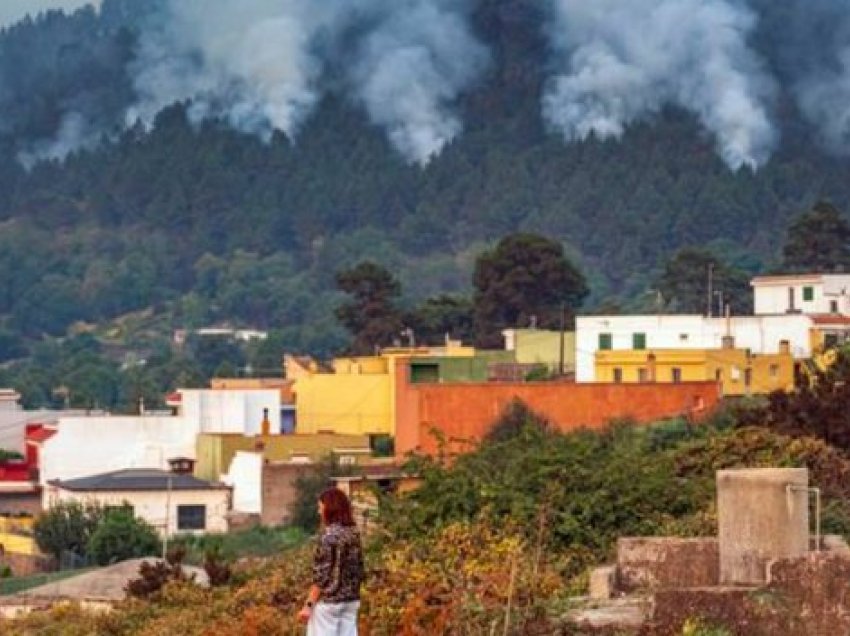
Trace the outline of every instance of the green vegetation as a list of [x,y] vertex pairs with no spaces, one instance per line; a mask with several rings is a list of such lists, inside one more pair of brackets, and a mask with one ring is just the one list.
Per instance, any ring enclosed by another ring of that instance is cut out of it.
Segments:
[[[508,624],[510,633],[546,634],[564,631],[562,621],[572,596],[585,590],[588,567],[611,560],[615,538],[625,535],[708,535],[716,533],[715,470],[734,467],[808,466],[812,482],[822,488],[825,532],[850,535],[850,488],[844,478],[850,471],[850,457],[814,437],[788,437],[761,427],[741,426],[753,405],[745,403],[722,410],[712,421],[696,426],[678,419],[643,427],[621,422],[602,432],[558,433],[518,402],[500,420],[478,450],[449,462],[419,458],[410,466],[422,472],[423,486],[410,494],[383,497],[378,521],[369,540],[361,626],[370,633],[449,633],[462,628],[471,633],[489,633]],[[294,617],[309,581],[311,546],[295,531],[256,528],[233,536],[184,537],[179,548],[188,547],[195,561],[217,552],[221,586],[207,591],[175,578],[170,571],[149,569],[139,580],[141,599],[129,599],[110,614],[90,614],[74,608],[38,613],[16,622],[0,624],[4,634],[64,634],[106,633],[126,636],[159,633],[201,634],[213,624],[217,635],[286,634],[296,629]],[[671,627],[671,633],[718,636],[734,632],[733,627],[693,619]],[[239,559],[231,566],[222,565],[221,555],[244,556],[261,544],[263,553],[285,552],[270,558]]]
[[143,520],[134,516],[131,506],[105,507],[95,504],[84,504],[74,501],[61,501],[50,507],[36,518],[33,531],[36,542],[41,550],[55,558],[61,569],[71,558],[71,566],[75,567],[82,563],[95,563],[102,565],[126,559],[159,554],[160,550],[159,538],[153,527]]
[[159,537],[154,528],[147,522],[134,516],[132,508],[126,507],[107,511],[104,517],[90,537],[87,548],[87,555],[99,565],[105,565],[133,558],[155,555],[161,553],[161,545]]
[[285,526],[277,527],[255,526],[248,529],[221,534],[189,535],[178,536],[173,542],[174,547],[185,550],[184,563],[195,565],[202,565],[208,552],[215,551],[224,559],[231,560],[247,557],[270,557],[300,545],[305,541],[307,535],[298,527]]

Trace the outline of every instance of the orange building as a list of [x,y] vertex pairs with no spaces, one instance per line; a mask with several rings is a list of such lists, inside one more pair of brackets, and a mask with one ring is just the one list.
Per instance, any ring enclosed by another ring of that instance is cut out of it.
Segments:
[[396,455],[401,457],[414,450],[430,454],[438,452],[438,443],[430,431],[435,428],[447,439],[449,452],[467,451],[486,434],[494,422],[514,399],[522,400],[529,408],[545,417],[562,432],[584,428],[602,428],[613,419],[628,418],[644,423],[670,417],[683,416],[700,419],[710,412],[721,399],[718,382],[712,381],[672,384],[608,384],[561,382],[502,382],[446,384],[410,383],[409,365],[399,364],[396,368]]

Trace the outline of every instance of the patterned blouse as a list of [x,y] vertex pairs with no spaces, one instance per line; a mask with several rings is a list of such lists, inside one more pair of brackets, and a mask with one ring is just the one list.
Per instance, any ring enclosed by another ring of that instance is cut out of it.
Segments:
[[362,550],[359,532],[356,527],[331,524],[325,528],[320,537],[314,554],[313,575],[313,583],[321,589],[319,601],[327,603],[339,603],[360,600],[360,586],[364,579],[364,570]]

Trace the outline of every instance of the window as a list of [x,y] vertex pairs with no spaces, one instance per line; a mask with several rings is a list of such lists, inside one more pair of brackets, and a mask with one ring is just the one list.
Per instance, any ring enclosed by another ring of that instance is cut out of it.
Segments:
[[638,382],[649,382],[649,377],[648,372],[646,368],[637,368],[637,378]]
[[612,333],[600,333],[599,336],[598,346],[599,350],[612,350]]
[[838,334],[834,333],[825,333],[824,336],[824,348],[827,349],[837,347],[839,343],[839,339]]
[[632,348],[636,350],[642,350],[646,348],[646,333],[633,333],[632,338]]
[[752,369],[747,367],[744,371],[744,381],[745,387],[750,387],[752,383]]
[[803,301],[814,301],[814,288],[811,286],[804,286],[802,290],[802,295]]
[[832,314],[838,313],[838,301],[834,300],[830,300],[830,313],[834,313]]
[[723,374],[722,369],[716,367],[715,372],[715,380],[718,381],[722,381],[723,377]]
[[679,340],[682,342],[687,342],[689,338],[689,335],[686,333],[680,333],[679,336]]
[[681,368],[675,368],[675,367],[671,369],[671,379],[673,383],[680,383],[682,380],[682,373]]
[[793,287],[788,287],[788,307],[787,312],[792,313],[796,311],[795,304],[795,295]]
[[736,366],[732,366],[730,373],[730,379],[734,382],[740,381],[741,376],[741,369]]
[[769,367],[769,374],[770,378],[774,379],[778,377],[779,373],[779,365],[777,364],[771,364]]
[[623,373],[621,368],[614,368],[613,371],[613,382],[616,383],[622,383],[623,377]]
[[206,505],[177,505],[177,530],[202,530],[206,528]]

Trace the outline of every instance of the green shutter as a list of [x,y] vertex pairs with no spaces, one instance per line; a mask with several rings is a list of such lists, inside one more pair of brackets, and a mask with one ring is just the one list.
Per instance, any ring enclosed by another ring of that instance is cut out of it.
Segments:
[[646,348],[646,333],[634,333],[632,340],[633,349],[638,350],[642,350]]
[[814,298],[814,291],[813,287],[809,286],[803,286],[803,301],[812,301]]
[[599,333],[599,350],[612,350],[612,334],[608,333]]

